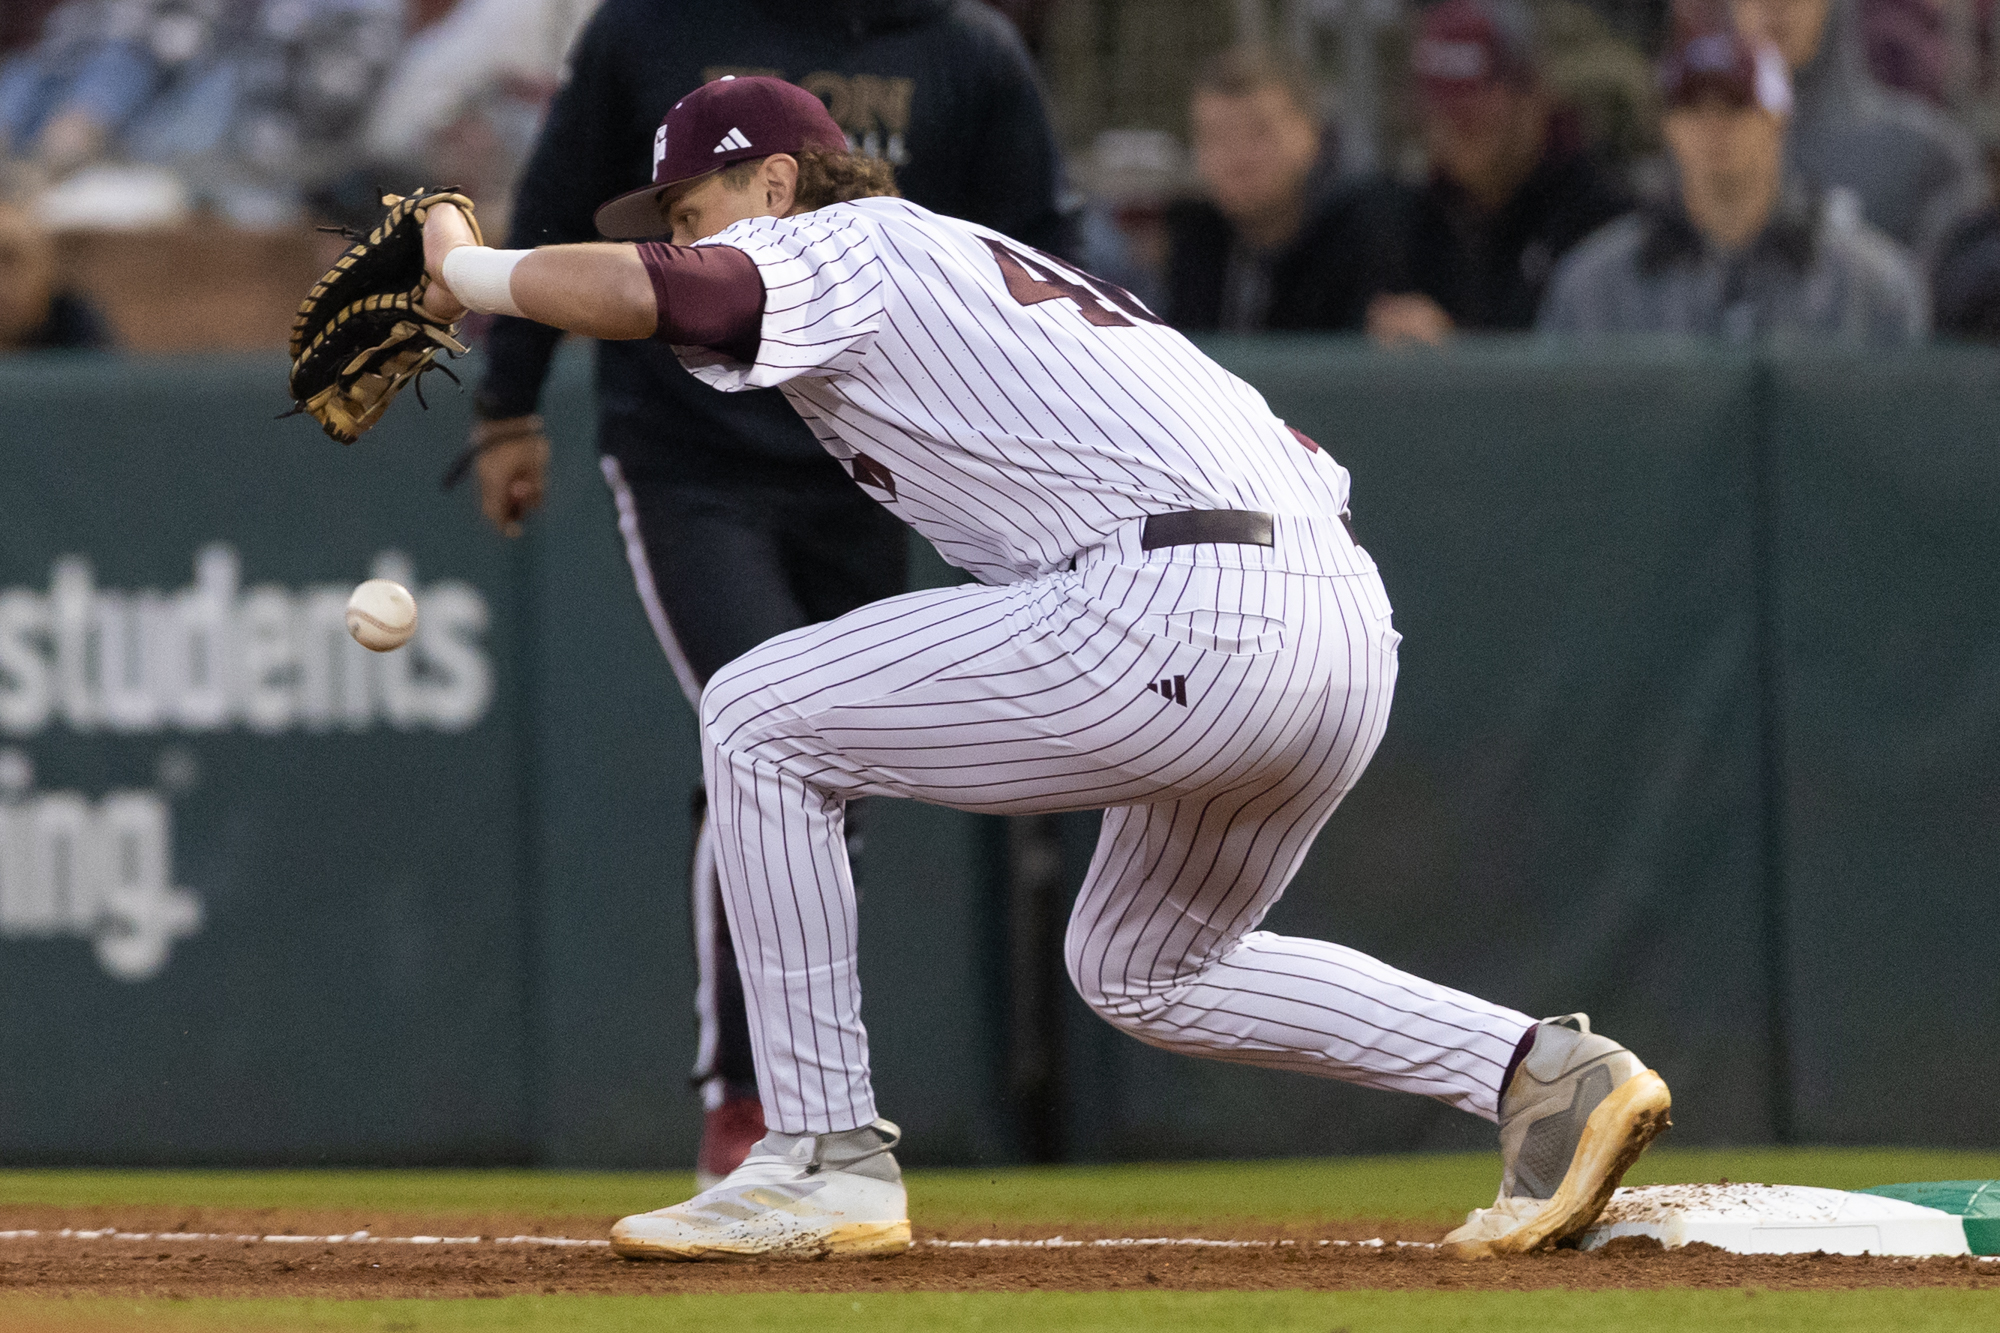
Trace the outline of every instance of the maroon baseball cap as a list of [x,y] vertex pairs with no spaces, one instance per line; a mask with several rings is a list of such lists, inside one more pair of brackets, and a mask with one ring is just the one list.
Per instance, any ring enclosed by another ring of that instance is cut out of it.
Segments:
[[689,93],[667,113],[655,135],[652,184],[610,200],[597,209],[594,221],[601,235],[614,240],[633,240],[660,236],[671,230],[660,209],[670,191],[738,161],[810,149],[844,153],[850,149],[845,135],[818,97],[795,85],[767,76],[724,76]]
[[1527,83],[1535,76],[1535,34],[1532,14],[1516,0],[1446,0],[1423,11],[1411,52],[1412,69],[1426,98],[1447,107],[1471,93],[1498,83]]
[[1774,46],[1750,41],[1732,27],[1719,27],[1687,34],[1672,46],[1660,65],[1660,84],[1664,100],[1669,107],[1689,107],[1711,97],[1738,108],[1759,107],[1779,115],[1787,115],[1792,107],[1791,81],[1784,59]]

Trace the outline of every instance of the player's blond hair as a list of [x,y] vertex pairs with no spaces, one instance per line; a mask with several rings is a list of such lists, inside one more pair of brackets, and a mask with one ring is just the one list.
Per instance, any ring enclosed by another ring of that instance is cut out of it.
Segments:
[[[854,153],[838,153],[815,149],[804,149],[793,155],[800,166],[794,197],[794,211],[808,212],[837,203],[872,197],[901,197],[895,181],[893,165],[881,159]],[[748,182],[765,159],[757,158],[736,162],[722,169],[721,176],[733,188],[739,188]]]

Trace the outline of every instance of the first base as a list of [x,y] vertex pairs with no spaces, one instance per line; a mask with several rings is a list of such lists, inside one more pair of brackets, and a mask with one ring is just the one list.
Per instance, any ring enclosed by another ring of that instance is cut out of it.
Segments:
[[1962,1219],[1940,1210],[1889,1198],[1814,1187],[1750,1184],[1692,1184],[1619,1188],[1595,1224],[1579,1237],[1580,1247],[1588,1251],[1623,1236],[1648,1236],[1669,1249],[1700,1242],[1733,1252],[1763,1254],[1815,1253],[1888,1256],[1945,1256],[1970,1254]]

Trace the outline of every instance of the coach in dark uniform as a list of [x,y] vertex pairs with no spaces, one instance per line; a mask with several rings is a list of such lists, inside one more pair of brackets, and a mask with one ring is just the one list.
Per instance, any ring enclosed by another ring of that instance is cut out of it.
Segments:
[[[571,79],[557,97],[519,188],[509,247],[597,240],[591,217],[598,203],[649,181],[655,130],[666,110],[696,86],[727,74],[776,74],[819,95],[859,151],[889,159],[907,198],[1051,249],[1064,249],[1057,151],[1030,58],[1009,21],[976,0],[606,0],[573,52]],[[597,345],[599,445],[642,600],[691,702],[715,670],[770,637],[905,590],[907,537],[901,524],[854,486],[777,391],[723,395],[697,383],[663,345],[644,340]],[[696,1075],[707,1110],[699,1174],[726,1175],[763,1131],[738,974],[702,840],[698,839],[693,891],[702,1033]],[[510,533],[541,501],[548,447],[534,412],[559,332],[527,321],[501,318],[487,341],[489,372],[476,397],[478,470],[486,516]]]

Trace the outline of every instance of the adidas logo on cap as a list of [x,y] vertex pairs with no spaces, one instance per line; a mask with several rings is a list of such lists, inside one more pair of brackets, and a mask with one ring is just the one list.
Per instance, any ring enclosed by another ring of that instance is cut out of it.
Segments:
[[752,146],[751,142],[739,128],[732,128],[729,132],[715,148],[713,152],[717,154],[732,150],[748,148]]

